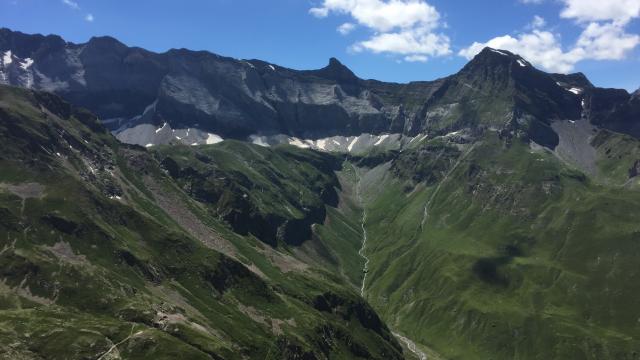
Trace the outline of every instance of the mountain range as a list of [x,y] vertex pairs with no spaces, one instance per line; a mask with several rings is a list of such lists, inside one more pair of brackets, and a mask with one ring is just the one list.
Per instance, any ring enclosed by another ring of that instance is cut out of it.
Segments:
[[583,74],[551,74],[538,70],[524,58],[504,50],[486,48],[457,73],[441,79],[400,84],[361,79],[336,59],[320,70],[297,71],[258,60],[242,60],[182,49],[160,54],[125,45],[110,37],[93,38],[84,44],[72,44],[57,36],[31,35],[0,28],[0,324],[0,352],[17,359],[121,358],[284,359],[637,359],[640,354],[639,268],[640,244],[640,91],[596,88]]
[[83,44],[70,43],[57,36],[28,35],[0,28],[0,49],[3,59],[0,69],[0,83],[57,93],[72,103],[89,109],[124,142],[142,145],[178,142],[204,144],[224,138],[246,139],[258,135],[285,135],[303,140],[315,140],[337,136],[349,137],[365,134],[399,134],[412,137],[421,134],[442,134],[470,126],[524,131],[537,142],[555,147],[557,140],[549,126],[551,120],[587,118],[593,124],[636,136],[640,135],[638,124],[628,120],[639,116],[639,93],[629,94],[624,90],[595,88],[581,73],[569,75],[548,74],[536,69],[523,58],[503,50],[485,49],[457,74],[442,79],[400,84],[361,79],[333,57],[326,67],[318,70],[300,71],[285,68],[259,60],[239,60],[201,51],[173,50],[160,54],[125,45],[111,37],[96,37]]

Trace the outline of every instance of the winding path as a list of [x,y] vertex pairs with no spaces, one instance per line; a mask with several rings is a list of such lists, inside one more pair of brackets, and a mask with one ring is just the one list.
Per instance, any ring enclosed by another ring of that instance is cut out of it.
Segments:
[[132,325],[131,334],[121,341],[112,345],[108,350],[99,357],[98,356],[97,360],[101,360],[103,359],[120,345],[129,340],[133,337],[137,336],[143,333],[145,331],[143,330],[138,331],[134,335],[133,331],[134,325]]

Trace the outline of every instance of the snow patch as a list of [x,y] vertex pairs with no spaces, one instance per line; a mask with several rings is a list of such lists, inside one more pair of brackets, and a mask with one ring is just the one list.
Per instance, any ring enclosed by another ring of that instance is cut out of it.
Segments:
[[374,142],[374,146],[378,146],[379,145],[390,136],[387,134],[380,136],[379,140],[375,143]]
[[206,144],[215,144],[223,141],[224,139],[218,135],[217,134],[209,133],[207,138],[206,140]]
[[319,140],[318,140],[316,145],[319,149],[326,150],[327,140],[325,139],[321,139]]
[[508,54],[502,51],[495,49],[490,48],[489,50],[491,50],[493,52],[500,54],[504,56],[509,56]]
[[528,66],[522,59],[518,59],[517,61],[520,66],[522,67],[526,67]]
[[9,50],[5,52],[3,58],[3,62],[4,66],[7,66],[13,62],[12,56],[13,58],[12,52],[13,51]]
[[197,146],[198,144],[199,143],[195,142],[190,145],[192,146]]
[[149,143],[144,146],[148,148],[153,146],[155,144]]
[[254,135],[250,136],[250,139],[253,144],[265,147],[269,147],[270,145],[266,142],[264,137],[260,136],[259,136]]
[[273,71],[275,71],[276,70],[274,66],[272,65],[268,65],[269,68]]
[[580,88],[577,88],[573,87],[569,89],[566,90],[573,93],[577,95],[580,95],[584,90]]
[[290,138],[289,139],[289,144],[300,148],[309,148],[310,146],[306,143],[297,138],[292,137]]
[[24,70],[26,71],[27,70],[33,65],[34,61],[34,60],[30,58],[27,58],[23,61],[25,62],[20,63],[20,67]]
[[155,132],[156,134],[163,130],[167,125],[167,122],[165,122],[162,127],[159,128],[155,130]]
[[355,137],[351,142],[348,147],[348,151],[351,152],[354,146],[357,142],[359,139],[359,137]]

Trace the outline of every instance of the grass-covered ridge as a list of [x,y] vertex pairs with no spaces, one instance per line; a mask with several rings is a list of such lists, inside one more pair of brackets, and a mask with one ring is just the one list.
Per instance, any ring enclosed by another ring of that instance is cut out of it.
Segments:
[[[412,177],[390,175],[370,188],[371,200],[368,204],[370,244],[367,298],[391,325],[419,343],[433,348],[447,357],[469,359],[519,359],[542,358],[634,359],[640,351],[638,319],[640,315],[635,299],[639,293],[637,258],[640,253],[640,230],[636,215],[640,207],[640,192],[627,187],[605,185],[567,166],[548,151],[534,150],[521,140],[507,141],[490,132],[472,144],[460,145],[458,155],[448,159],[448,170],[442,171],[436,166],[431,173],[440,181],[430,182],[428,177],[417,185]],[[435,154],[446,154],[449,146],[436,139],[413,151],[403,155],[394,163],[400,174],[420,174],[427,165],[434,163],[434,148],[441,147]],[[611,158],[599,160],[601,165],[611,167]],[[618,166],[623,168],[634,164],[626,164],[621,157]],[[413,169],[406,166],[417,163],[426,165]],[[418,159],[406,162],[404,156]]]

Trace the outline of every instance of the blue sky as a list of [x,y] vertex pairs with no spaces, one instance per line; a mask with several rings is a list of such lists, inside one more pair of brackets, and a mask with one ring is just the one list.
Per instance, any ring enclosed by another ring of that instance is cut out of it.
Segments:
[[323,67],[334,55],[361,77],[400,82],[435,79],[456,72],[484,45],[505,48],[520,53],[537,66],[549,71],[583,71],[597,86],[637,89],[640,85],[640,0],[320,0],[184,0],[180,1],[136,0],[0,0],[0,26],[29,33],[58,34],[72,42],[84,42],[94,35],[110,35],[131,46],[138,46],[159,52],[182,47],[197,50],[207,50],[223,55],[239,58],[256,58],[297,69],[309,69]]

